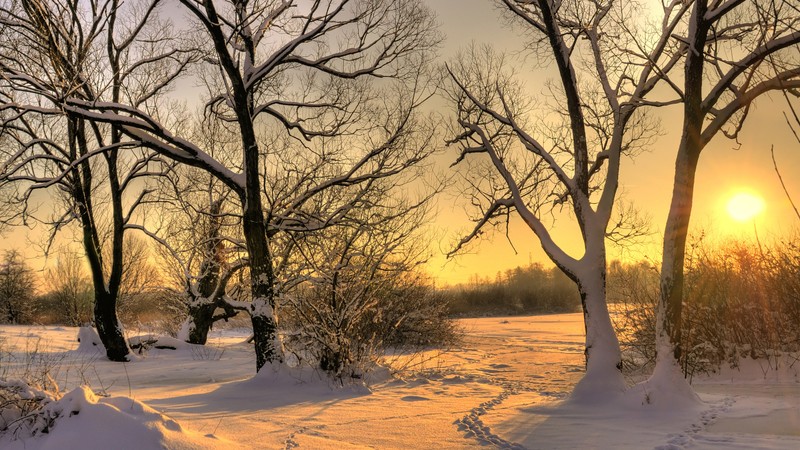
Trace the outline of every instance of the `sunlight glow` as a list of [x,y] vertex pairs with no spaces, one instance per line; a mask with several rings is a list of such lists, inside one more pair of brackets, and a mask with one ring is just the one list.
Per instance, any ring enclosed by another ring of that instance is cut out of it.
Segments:
[[738,192],[731,197],[727,204],[727,210],[730,216],[735,220],[739,222],[743,222],[751,219],[764,211],[765,207],[765,203],[762,197],[757,194],[749,192]]

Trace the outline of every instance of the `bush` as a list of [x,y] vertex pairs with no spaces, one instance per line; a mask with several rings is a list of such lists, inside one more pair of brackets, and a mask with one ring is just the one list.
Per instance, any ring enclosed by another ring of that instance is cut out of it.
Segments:
[[[731,242],[717,248],[708,248],[701,241],[689,247],[686,266],[682,336],[683,354],[680,363],[686,375],[717,370],[723,363],[734,367],[742,357],[767,359],[773,366],[778,364],[780,353],[800,351],[800,275],[800,249],[793,241],[769,247],[750,245],[740,242]],[[658,293],[658,274],[656,270],[642,271],[638,266],[627,266],[620,269],[609,282],[614,300],[619,301],[617,327],[630,363],[637,367],[654,362],[655,308]]]
[[0,437],[10,435],[12,439],[19,439],[36,435],[42,433],[47,433],[57,418],[57,416],[50,414],[46,407],[56,399],[52,394],[32,387],[21,381],[7,381],[0,379]]
[[650,264],[642,263],[627,265],[612,261],[607,272],[607,299],[623,355],[623,366],[630,371],[640,367],[651,366],[655,361],[655,313],[659,296],[659,268]]
[[334,283],[331,279],[307,283],[285,298],[290,304],[282,323],[287,330],[285,342],[287,350],[317,366],[335,379],[341,381],[352,378],[359,379],[372,369],[387,351],[415,352],[427,347],[452,344],[457,340],[458,332],[454,322],[448,317],[446,305],[427,280],[413,273],[367,278],[354,266],[345,275],[341,272]]

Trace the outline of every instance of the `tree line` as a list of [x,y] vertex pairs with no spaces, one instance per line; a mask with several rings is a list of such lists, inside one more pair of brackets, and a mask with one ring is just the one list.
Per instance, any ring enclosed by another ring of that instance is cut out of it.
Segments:
[[459,317],[470,317],[574,312],[580,311],[580,298],[571,280],[556,267],[546,268],[540,263],[532,263],[525,267],[519,267],[498,273],[494,279],[476,277],[468,283],[442,288],[440,290],[448,306],[450,314]]

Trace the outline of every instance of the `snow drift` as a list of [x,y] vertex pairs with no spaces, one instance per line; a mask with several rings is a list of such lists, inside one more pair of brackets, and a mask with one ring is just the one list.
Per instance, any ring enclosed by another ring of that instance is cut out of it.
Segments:
[[0,444],[9,450],[19,449],[34,450],[57,450],[70,448],[86,450],[102,450],[113,448],[117,450],[164,449],[174,450],[224,448],[227,444],[211,434],[203,436],[185,429],[175,421],[137,400],[124,396],[99,398],[88,387],[82,386],[71,391],[58,400],[47,403],[36,415],[28,431],[35,436],[27,439],[15,439],[22,436],[7,435],[0,438]]

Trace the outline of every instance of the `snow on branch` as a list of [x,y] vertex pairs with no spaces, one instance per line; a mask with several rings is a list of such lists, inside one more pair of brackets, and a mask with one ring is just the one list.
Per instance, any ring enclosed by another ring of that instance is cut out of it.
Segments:
[[195,144],[168,131],[155,119],[146,113],[133,107],[123,104],[104,102],[88,102],[75,99],[68,99],[64,107],[69,112],[98,122],[113,124],[121,127],[125,133],[136,139],[146,146],[175,160],[209,171],[230,187],[241,192],[244,188],[243,174],[234,172],[223,165]]

